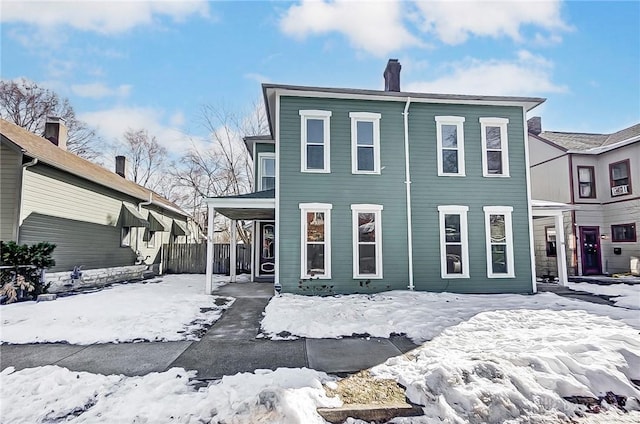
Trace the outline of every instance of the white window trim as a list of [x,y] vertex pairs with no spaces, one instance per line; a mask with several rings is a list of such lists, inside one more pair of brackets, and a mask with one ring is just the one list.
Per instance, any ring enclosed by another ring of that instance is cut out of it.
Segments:
[[[467,216],[469,206],[451,205],[442,205],[438,206],[439,216],[440,243],[441,263],[441,278],[446,279],[470,278],[469,267],[469,262]],[[446,240],[445,217],[448,214],[456,214],[460,215],[461,246],[462,260],[462,273],[458,274],[447,274],[447,267]]]
[[[331,279],[331,216],[332,204],[326,203],[300,203],[299,208],[301,211],[301,257],[301,279]],[[306,265],[307,261],[307,251],[306,247],[307,225],[306,214],[310,212],[322,212],[325,214],[324,221],[324,238],[325,249],[324,256],[325,274],[312,276],[307,273]]]
[[258,153],[258,182],[257,180],[258,191],[260,191],[264,190],[263,186],[262,185],[262,179],[264,175],[262,160],[266,158],[267,159],[272,158],[274,161],[274,180],[275,178],[275,153],[271,152],[261,152],[263,153]]
[[[301,172],[314,173],[330,173],[330,118],[332,115],[332,111],[318,110],[299,110],[299,114],[301,118]],[[307,142],[306,138],[307,130],[307,119],[317,119],[323,121],[323,135],[324,157],[323,161],[324,165],[324,169],[307,169]]]
[[[381,170],[380,161],[380,125],[381,113],[360,112],[350,112],[349,115],[351,119],[352,161],[352,174],[380,174]],[[372,171],[356,169],[358,165],[357,124],[359,122],[372,122],[373,126],[373,144],[372,148],[374,149],[374,168]]]
[[[483,176],[486,177],[499,178],[510,177],[508,156],[508,135],[507,126],[510,120],[506,118],[478,118],[481,125],[482,154],[483,172]],[[501,144],[502,174],[490,174],[488,171],[488,167],[486,131],[486,126],[498,127],[500,128],[501,140]]]
[[[436,124],[437,152],[438,176],[465,176],[465,166],[464,143],[464,126],[465,118],[456,116],[435,116]],[[455,125],[457,129],[458,173],[445,173],[443,170],[443,164],[442,155],[443,151],[442,138],[442,125]]]
[[[487,278],[515,278],[514,261],[514,251],[512,225],[512,218],[511,218],[513,207],[509,206],[485,206],[483,208],[485,215],[486,258],[487,262]],[[499,274],[493,273],[492,265],[491,246],[490,221],[490,215],[504,215],[505,219],[505,233],[507,249],[507,268],[508,272]]]
[[[352,216],[352,240],[353,262],[353,279],[383,279],[382,232],[382,223],[381,212],[383,209],[383,205],[371,204],[351,204]],[[360,274],[358,269],[359,259],[359,254],[358,243],[359,239],[358,218],[358,213],[371,213],[375,214],[375,237],[376,259],[376,274]]]
[[120,246],[121,247],[131,247],[132,237],[132,227],[121,227]]

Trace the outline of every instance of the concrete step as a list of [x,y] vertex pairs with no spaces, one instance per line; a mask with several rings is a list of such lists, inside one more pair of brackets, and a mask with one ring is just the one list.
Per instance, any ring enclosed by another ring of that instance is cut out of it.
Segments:
[[407,417],[420,416],[424,414],[422,407],[406,403],[401,404],[379,405],[351,404],[346,404],[341,407],[335,408],[318,408],[317,411],[325,420],[331,423],[343,423],[350,417],[356,419],[362,420],[369,423],[385,423],[396,417]]

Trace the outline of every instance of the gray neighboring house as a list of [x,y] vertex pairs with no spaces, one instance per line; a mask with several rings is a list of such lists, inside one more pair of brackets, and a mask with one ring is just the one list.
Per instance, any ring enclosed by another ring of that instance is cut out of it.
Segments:
[[60,283],[69,284],[69,272],[76,267],[82,268],[86,284],[111,282],[140,276],[146,267],[140,264],[143,258],[159,273],[163,244],[171,242],[184,243],[189,241],[191,231],[187,213],[171,202],[155,193],[125,178],[126,163],[123,157],[116,158],[117,174],[66,151],[66,129],[62,120],[48,119],[45,130],[46,140],[12,123],[0,119],[1,138],[0,151],[0,240],[31,244],[44,241],[57,244],[53,256],[57,264],[49,271],[59,274]]
[[[569,275],[595,275],[632,272],[639,275],[640,241],[637,236],[640,218],[640,123],[610,134],[596,134],[543,131],[540,117],[533,117],[528,122],[532,193],[533,198],[565,203],[571,205],[571,211],[565,213],[565,226],[563,235],[566,240],[566,257]],[[553,273],[557,265],[557,232],[547,218],[534,219],[536,267],[538,275],[558,275]]]
[[[257,192],[244,195],[208,199],[209,265],[213,254],[214,213],[219,213],[233,220],[255,220],[252,278],[256,281],[273,281],[277,291],[305,294],[371,293],[397,289],[473,293],[536,292],[531,221],[535,209],[529,191],[529,171],[525,113],[542,103],[544,98],[493,96],[452,95],[404,92],[400,91],[400,63],[390,59],[384,72],[385,90],[369,90],[262,84],[271,134],[244,140],[254,157]],[[207,281],[211,283],[212,269],[207,267]]]

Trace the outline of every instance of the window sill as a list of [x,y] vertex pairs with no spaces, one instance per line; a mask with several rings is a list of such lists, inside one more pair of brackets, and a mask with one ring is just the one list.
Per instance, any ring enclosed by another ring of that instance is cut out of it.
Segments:
[[454,174],[442,173],[438,173],[438,176],[441,177],[466,177],[466,174]]
[[379,280],[383,279],[383,276],[381,275],[354,275],[353,278],[355,280],[365,280],[363,279],[370,280]]
[[494,279],[502,279],[511,278],[515,278],[515,275],[513,274],[496,274],[494,275],[488,275],[487,278]]
[[490,178],[510,178],[510,175],[508,174],[483,174],[483,177]]
[[325,169],[319,170],[303,169],[302,168],[300,172],[305,173],[330,173],[330,170],[323,170]]
[[379,171],[353,171],[352,169],[352,174],[355,175],[381,175],[381,172]]
[[467,274],[444,274],[440,276],[443,279],[468,279],[471,277]]
[[331,279],[331,275],[313,276],[307,275],[303,275],[299,278],[302,280],[327,280]]

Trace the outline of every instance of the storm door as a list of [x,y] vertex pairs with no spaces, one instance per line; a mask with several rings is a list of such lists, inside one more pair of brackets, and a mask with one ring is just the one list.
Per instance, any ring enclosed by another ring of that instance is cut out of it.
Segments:
[[580,237],[582,266],[582,275],[597,275],[602,273],[600,253],[600,242],[599,227],[580,227]]
[[257,276],[270,276],[274,274],[275,270],[275,223],[272,221],[259,221],[258,226],[259,243],[258,246],[259,251],[258,254],[258,268]]

